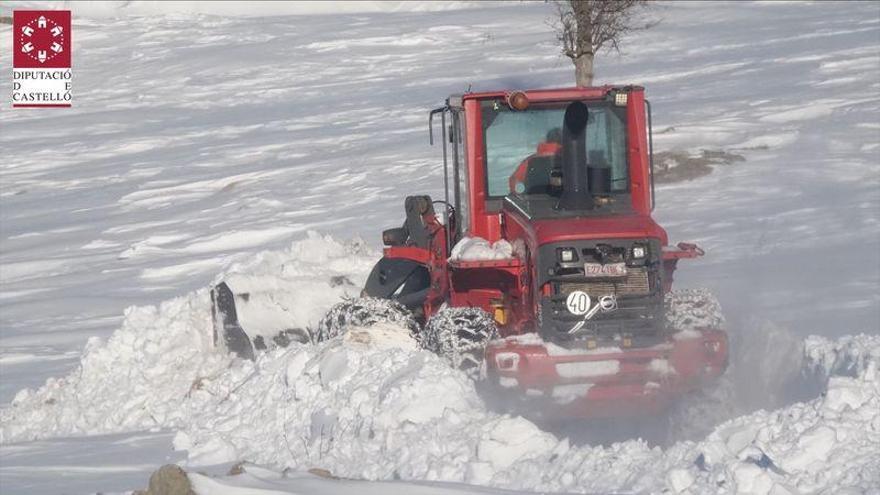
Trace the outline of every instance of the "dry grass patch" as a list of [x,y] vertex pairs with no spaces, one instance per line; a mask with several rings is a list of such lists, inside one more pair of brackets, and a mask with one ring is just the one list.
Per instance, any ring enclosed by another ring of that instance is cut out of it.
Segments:
[[708,150],[704,149],[695,154],[685,151],[662,151],[654,154],[654,174],[656,183],[670,183],[691,180],[707,175],[712,172],[714,165],[728,165],[746,160],[744,156],[724,150]]

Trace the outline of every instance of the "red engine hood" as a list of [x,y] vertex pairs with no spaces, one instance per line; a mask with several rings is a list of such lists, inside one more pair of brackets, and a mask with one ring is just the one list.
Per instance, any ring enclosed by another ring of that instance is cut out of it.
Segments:
[[660,239],[662,245],[668,244],[667,233],[650,216],[634,215],[591,217],[533,220],[529,222],[534,233],[538,246],[553,242],[591,239],[632,238],[648,237]]

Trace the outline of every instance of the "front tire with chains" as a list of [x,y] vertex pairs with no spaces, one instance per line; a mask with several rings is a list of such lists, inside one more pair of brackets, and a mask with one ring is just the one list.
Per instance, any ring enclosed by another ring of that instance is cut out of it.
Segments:
[[485,349],[490,341],[498,337],[497,326],[490,314],[478,308],[464,307],[448,307],[442,309],[431,317],[418,337],[420,345],[425,349],[433,352],[449,361],[452,366],[463,371],[473,378],[478,378],[483,361]]
[[411,312],[404,306],[393,300],[368,297],[348,299],[334,305],[319,322],[313,337],[315,342],[320,342],[328,340],[343,334],[351,327],[369,327],[379,323],[392,323],[406,328],[413,335],[417,334],[419,327]]
[[683,289],[670,291],[665,297],[666,315],[666,325],[673,333],[682,331],[695,330],[706,328],[724,328],[725,321],[720,304],[715,296],[707,289]]

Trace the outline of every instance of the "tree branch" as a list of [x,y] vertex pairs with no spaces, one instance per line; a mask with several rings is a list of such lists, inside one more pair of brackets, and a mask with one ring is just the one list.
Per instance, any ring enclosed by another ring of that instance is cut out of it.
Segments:
[[630,33],[647,29],[656,25],[658,21],[649,21],[641,25],[636,24],[636,19],[643,9],[651,4],[646,0],[556,0],[554,3],[556,8],[555,25],[557,36],[563,55],[573,59],[581,56],[594,54],[604,48],[619,51],[621,39]]

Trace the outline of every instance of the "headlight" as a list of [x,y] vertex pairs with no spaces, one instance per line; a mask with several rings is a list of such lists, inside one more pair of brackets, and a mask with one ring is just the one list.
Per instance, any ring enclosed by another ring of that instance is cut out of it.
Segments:
[[572,262],[577,260],[577,255],[574,249],[570,248],[563,248],[559,250],[559,258],[561,262]]
[[640,259],[645,257],[647,253],[647,249],[646,247],[641,245],[637,245],[632,248],[632,255],[634,259]]

